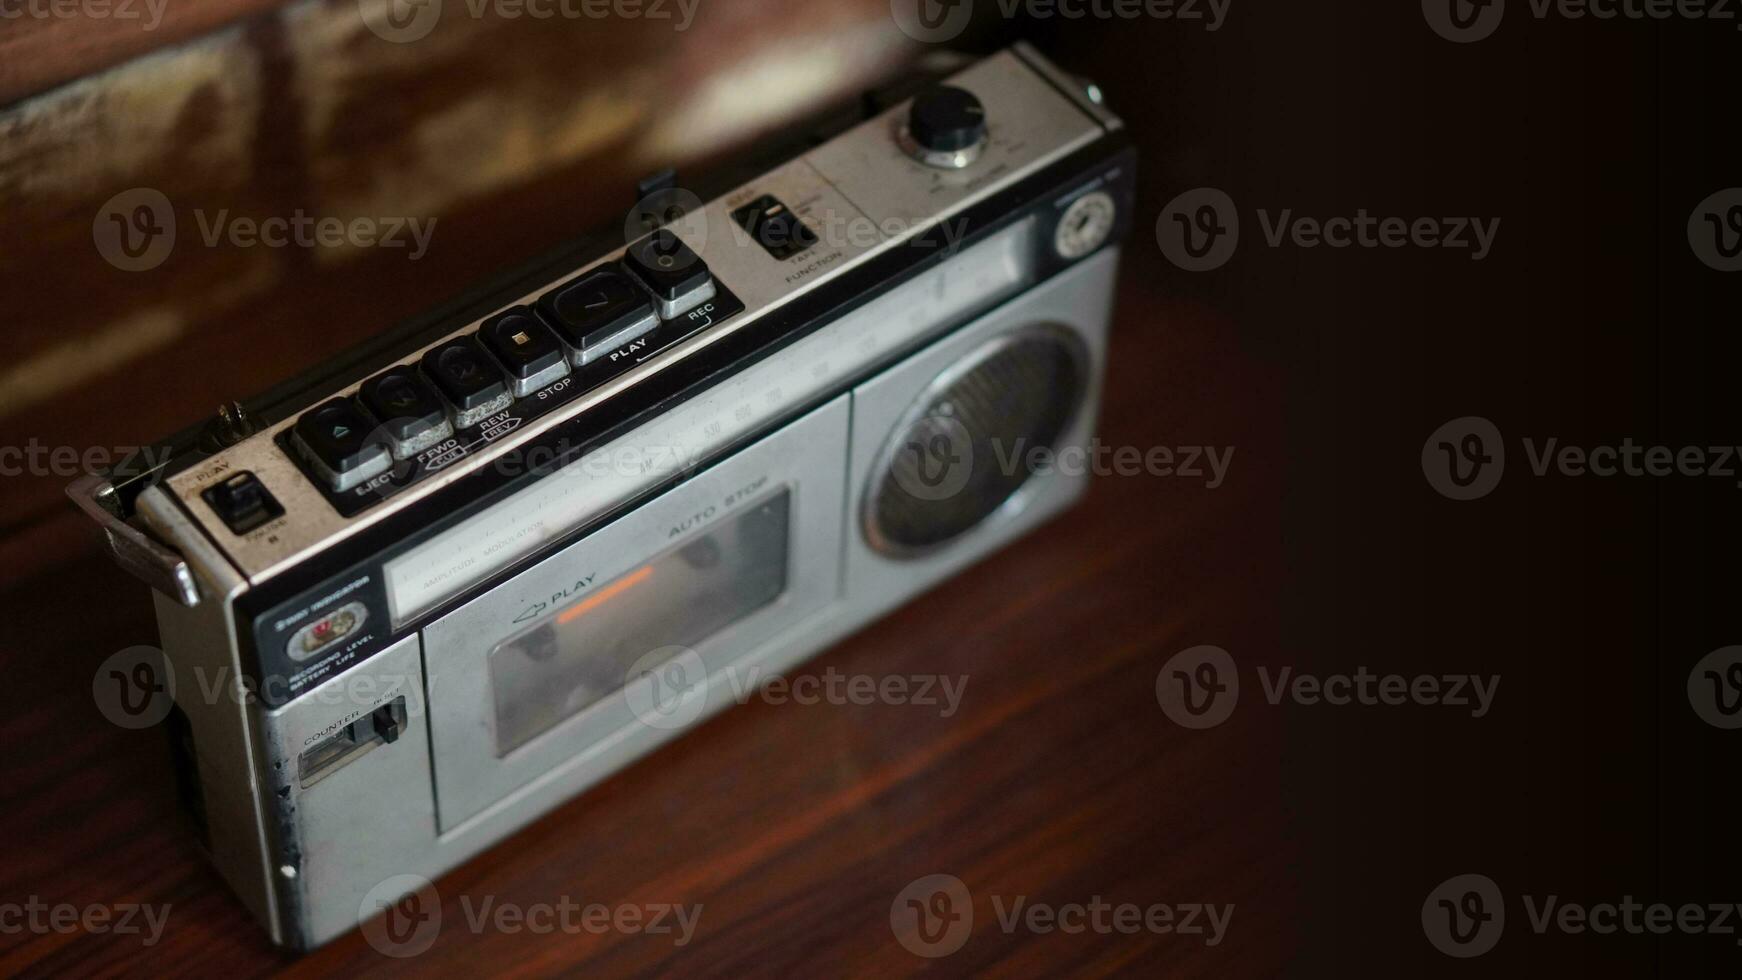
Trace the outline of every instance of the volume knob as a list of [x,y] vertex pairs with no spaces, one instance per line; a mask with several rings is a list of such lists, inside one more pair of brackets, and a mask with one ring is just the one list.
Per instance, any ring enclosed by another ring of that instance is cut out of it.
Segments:
[[984,106],[972,93],[954,86],[938,85],[922,91],[912,101],[906,125],[901,134],[901,142],[909,154],[931,166],[950,169],[966,167],[979,156],[986,143],[987,130]]

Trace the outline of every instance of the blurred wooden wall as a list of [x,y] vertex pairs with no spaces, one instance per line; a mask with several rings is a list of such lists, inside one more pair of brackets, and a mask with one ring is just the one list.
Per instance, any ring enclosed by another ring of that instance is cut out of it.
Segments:
[[[494,6],[473,17],[473,0],[447,0],[428,35],[399,43],[380,34],[427,11],[398,0],[161,0],[154,28],[147,0],[133,0],[139,19],[8,16],[0,26],[0,447],[71,448],[81,460],[146,441],[208,416],[222,400],[251,395],[483,277],[626,213],[635,179],[668,165],[699,165],[805,112],[862,90],[926,51],[895,27],[888,0],[688,0],[689,24],[677,0],[663,0],[663,20],[643,1],[640,17],[507,18]],[[87,540],[60,494],[70,474],[0,474],[0,567],[8,577]],[[427,254],[412,260],[413,248],[207,245],[205,231],[217,221],[297,217],[416,219],[430,232]],[[161,263],[140,272],[116,267],[99,251],[109,201],[136,188],[162,193],[176,220],[175,244]],[[16,14],[22,4],[51,0],[0,0],[0,10]]]

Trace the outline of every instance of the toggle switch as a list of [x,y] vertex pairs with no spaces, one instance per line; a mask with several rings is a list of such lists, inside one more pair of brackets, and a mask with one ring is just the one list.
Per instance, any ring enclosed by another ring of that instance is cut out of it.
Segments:
[[815,245],[819,238],[791,210],[773,196],[765,195],[732,212],[733,221],[751,235],[776,260],[785,260]]
[[251,471],[241,471],[202,492],[202,496],[234,534],[242,535],[284,514],[283,508]]

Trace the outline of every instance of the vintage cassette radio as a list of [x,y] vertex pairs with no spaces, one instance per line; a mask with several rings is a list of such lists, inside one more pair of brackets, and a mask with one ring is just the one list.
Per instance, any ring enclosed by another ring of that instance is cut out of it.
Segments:
[[[176,681],[169,719],[187,799],[214,863],[279,944],[307,949],[347,932],[379,910],[383,882],[435,878],[732,702],[730,671],[776,675],[1058,514],[1085,492],[1084,476],[1041,466],[1030,449],[1086,446],[1096,420],[1120,239],[1132,215],[1133,151],[1099,91],[1021,44],[891,96],[710,191],[651,181],[628,234],[572,249],[373,343],[175,440],[169,462],[82,480],[70,490],[124,566],[154,586],[164,656]],[[242,678],[246,696],[219,693],[220,677]]]

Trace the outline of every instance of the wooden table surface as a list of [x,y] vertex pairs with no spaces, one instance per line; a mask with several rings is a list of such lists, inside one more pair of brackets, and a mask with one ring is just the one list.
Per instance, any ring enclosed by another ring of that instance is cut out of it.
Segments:
[[[275,951],[183,831],[162,739],[106,723],[90,696],[94,669],[111,652],[157,640],[146,591],[100,556],[48,480],[0,484],[4,683],[0,685],[0,975],[27,974],[866,975],[1438,975],[1456,968],[1686,976],[1693,958],[1736,953],[1717,939],[1535,935],[1517,904],[1494,959],[1453,962],[1423,939],[1422,898],[1448,875],[1483,870],[1509,890],[1584,900],[1733,901],[1741,844],[1709,774],[1734,772],[1734,740],[1692,718],[1683,684],[1694,659],[1738,635],[1735,492],[1720,482],[1533,479],[1519,451],[1500,491],[1474,505],[1445,501],[1421,479],[1421,440],[1446,418],[1484,414],[1508,432],[1587,445],[1629,437],[1675,445],[1735,442],[1734,352],[1711,338],[1738,313],[1734,287],[1691,262],[1682,235],[1689,206],[1737,172],[1707,120],[1723,116],[1712,66],[1733,63],[1734,38],[1706,33],[1688,50],[1618,25],[1550,26],[1516,13],[1492,42],[1460,47],[1431,36],[1414,5],[1369,1],[1334,17],[1315,4],[1241,10],[1215,35],[1156,25],[1058,30],[1048,50],[1103,83],[1143,153],[1140,217],[1124,256],[1100,436],[1108,447],[1233,447],[1227,480],[1103,476],[1072,511],[812,660],[801,673],[966,678],[954,716],[915,705],[739,705],[436,882],[444,927],[429,952],[393,960],[353,933],[301,959]],[[489,70],[484,47],[443,68],[358,71],[324,116],[284,93],[288,42],[258,24],[246,37],[267,53],[262,113],[285,105],[333,127],[300,149],[262,125],[251,166],[284,179],[252,188],[277,211],[333,188],[372,207],[439,207],[444,228],[427,260],[179,253],[161,277],[118,281],[95,267],[84,229],[113,182],[30,212],[51,247],[17,265],[59,290],[0,298],[27,347],[61,342],[77,294],[114,313],[143,282],[160,305],[187,294],[184,332],[92,385],[14,399],[8,438],[89,445],[148,437],[331,353],[357,332],[412,313],[488,255],[521,259],[618,209],[627,168],[609,131],[584,154],[551,157],[402,206],[375,161],[415,157],[392,114],[462,102],[456,79]],[[1166,264],[1152,228],[1171,196],[1203,184],[1225,188],[1251,212],[1503,216],[1496,254],[1479,264],[1441,250],[1362,252],[1270,246],[1254,220],[1228,268],[1194,277]],[[1252,668],[1349,673],[1362,666],[1402,673],[1497,673],[1504,680],[1492,715],[1267,704]],[[997,914],[1021,896],[1030,904],[1233,905],[1222,942],[1171,933],[1085,934],[1002,927]],[[485,901],[496,907],[670,903],[703,907],[692,941],[627,932],[535,935],[467,923]],[[1171,655],[1201,643],[1233,651],[1250,685],[1230,721],[1202,732],[1176,726],[1157,704],[1157,674]],[[954,955],[926,960],[903,948],[889,917],[902,888],[936,873],[959,877],[974,900],[972,936]],[[86,907],[168,905],[160,943],[104,932],[7,929],[8,902]],[[706,100],[707,75],[760,42],[765,24],[738,5],[730,33],[692,35],[688,96]],[[570,54],[553,42],[502,103],[516,106]],[[654,54],[593,39],[603,63]],[[422,142],[419,174],[442,177],[441,154]],[[897,49],[884,42],[854,69],[868,75]],[[209,302],[212,284],[234,278],[248,288]]]
[[[1261,608],[1231,620],[1219,615],[1271,574],[1251,559],[1277,533],[1260,466],[1212,491],[1189,479],[1107,477],[1069,514],[818,657],[801,674],[942,675],[966,684],[956,715],[917,705],[750,704],[735,708],[439,881],[445,926],[433,949],[414,960],[385,960],[355,933],[295,963],[276,952],[196,851],[177,815],[167,760],[157,739],[104,723],[89,695],[92,653],[153,641],[154,625],[145,595],[94,551],[27,582],[8,602],[35,612],[12,638],[13,648],[43,653],[14,664],[3,743],[43,748],[11,759],[11,803],[0,815],[5,839],[31,841],[0,869],[0,895],[76,903],[154,902],[172,906],[161,944],[142,951],[137,937],[84,935],[0,936],[0,972],[168,965],[241,977],[279,970],[486,973],[511,962],[534,973],[567,967],[602,976],[649,971],[885,975],[926,965],[896,942],[888,916],[897,893],[914,878],[952,873],[977,896],[975,931],[948,968],[1018,974],[1159,967],[1185,977],[1272,974],[1290,927],[1289,841],[1277,833],[1277,729],[1261,721],[1197,734],[1175,727],[1158,708],[1155,675],[1168,655],[1204,639],[1256,648],[1275,627]],[[1188,427],[1246,455],[1269,439],[1264,401],[1211,398],[1215,387],[1260,392],[1272,386],[1218,347],[1215,319],[1166,305],[1135,269],[1124,280],[1101,434],[1112,445],[1162,445],[1169,429]],[[1186,937],[1003,934],[990,896],[1039,902],[1233,903],[1230,937],[1213,948]],[[656,936],[471,933],[465,912],[485,901],[532,907],[566,897],[579,904],[672,903],[703,906],[699,928],[686,946]],[[1156,374],[1167,364],[1195,364],[1203,380],[1156,398]],[[1210,857],[1235,853],[1268,839],[1266,859],[1231,867]]]
[[[1211,491],[1198,479],[1107,477],[1069,514],[811,661],[805,675],[940,676],[966,683],[958,712],[911,705],[748,704],[732,710],[437,882],[446,925],[431,951],[403,962],[381,956],[355,932],[300,960],[276,950],[196,849],[177,810],[169,760],[158,731],[128,732],[104,721],[90,695],[94,671],[110,652],[158,641],[146,590],[105,559],[51,477],[0,481],[6,683],[0,725],[7,790],[0,825],[0,975],[103,972],[247,976],[271,973],[533,973],[892,974],[933,967],[1014,974],[1165,969],[1183,975],[1274,974],[1295,927],[1288,838],[1280,830],[1278,730],[1267,718],[1197,734],[1175,727],[1157,706],[1156,671],[1171,653],[1199,642],[1267,646],[1277,606],[1242,600],[1277,572],[1256,557],[1277,541],[1278,503],[1263,474],[1275,462],[1276,383],[1205,306],[1169,299],[1145,218],[1137,222],[1122,282],[1100,435],[1110,446],[1239,446],[1232,479]],[[214,130],[256,129],[252,157],[178,160],[179,128],[117,178],[98,167],[16,201],[22,219],[0,235],[9,271],[40,286],[0,298],[16,360],[55,350],[0,400],[10,444],[128,445],[191,422],[219,400],[258,390],[476,278],[619,213],[631,179],[660,159],[659,128],[638,128],[639,143],[573,113],[549,139],[585,148],[565,159],[502,144],[524,176],[464,177],[415,127],[472,97],[469,84],[532,108],[560,97],[553,70],[513,71],[505,45],[552,64],[576,58],[553,25],[451,24],[467,42],[412,61],[364,37],[339,49],[364,68],[331,77],[301,33],[265,18],[223,42],[265,66],[253,102],[193,95]],[[738,142],[923,52],[892,30],[885,4],[864,2],[796,19],[775,6],[733,5],[685,37],[629,29],[581,37],[580,78],[648,113],[707,102],[715,78],[779,77],[834,85],[775,104],[739,102],[730,139]],[[390,215],[439,206],[442,229],[421,264],[395,254],[317,256],[190,248],[150,275],[117,274],[95,260],[88,217],[117,188],[159,180],[178,202],[281,214],[326,200]],[[1107,937],[1001,931],[992,901],[1234,904],[1230,935],[1270,936],[1264,943],[1147,934]],[[704,909],[692,942],[648,935],[535,935],[468,928],[466,911],[501,905],[675,903]],[[977,924],[967,947],[936,964],[904,949],[890,926],[891,905],[909,882],[935,873],[958,876],[974,895]],[[8,929],[7,908],[36,902],[82,908],[144,903],[170,908],[160,943],[111,932]],[[54,92],[0,175],[0,193],[59,158],[55,125],[112,110]],[[104,373],[80,374],[76,355],[149,330],[126,316],[149,305],[179,322]],[[303,146],[298,128],[312,101],[331,109]],[[692,156],[712,156],[725,136],[693,128]],[[417,179],[395,184],[370,176],[390,159]],[[659,105],[656,69],[678,77],[672,105]],[[1226,863],[1261,839],[1271,861]],[[95,314],[101,339],[67,347]],[[807,30],[826,40],[829,64],[815,62]]]
[[[1186,975],[1271,974],[1288,942],[1205,944],[1169,935],[1091,937],[1000,932],[992,901],[1235,904],[1235,934],[1289,934],[1288,862],[1251,864],[1233,874],[1208,858],[1278,834],[1272,728],[1261,723],[1188,736],[1160,712],[1154,686],[1161,661],[1204,638],[1256,646],[1273,626],[1262,615],[1215,621],[1267,573],[1250,556],[1277,537],[1275,499],[1265,505],[1261,467],[1241,460],[1237,478],[1211,492],[1198,479],[1106,478],[1069,514],[808,664],[804,674],[937,675],[966,683],[955,715],[915,705],[742,705],[439,881],[445,927],[433,950],[406,962],[384,958],[355,933],[299,961],[275,950],[195,849],[176,810],[169,763],[155,732],[128,732],[103,722],[89,694],[92,670],[107,652],[157,640],[145,592],[108,563],[67,516],[29,522],[8,547],[36,564],[6,596],[8,609],[31,610],[7,646],[16,656],[3,744],[42,747],[11,759],[15,803],[0,814],[0,839],[31,842],[0,865],[0,897],[84,906],[158,902],[172,909],[159,945],[122,935],[0,934],[0,973],[156,969],[167,964],[198,973],[492,971],[513,963],[531,973],[578,968],[602,976],[661,970],[709,973],[900,973],[930,964],[899,945],[889,919],[898,891],[923,875],[954,874],[975,894],[978,922],[970,944],[944,962],[950,970],[998,969],[1019,973],[1164,967]],[[1158,255],[1138,230],[1123,283],[1101,434],[1110,445],[1230,444],[1260,460],[1275,406],[1225,393],[1275,390],[1205,310],[1171,305],[1157,284]],[[297,357],[338,345],[344,308],[393,311],[467,258],[451,251],[430,270],[378,264],[289,278],[281,290],[307,324]],[[532,935],[469,929],[465,912],[485,902],[526,908],[565,900],[580,904],[673,903],[703,907],[699,928],[686,945],[649,935]],[[495,244],[512,228],[560,229],[562,219],[537,214],[562,177],[452,218],[460,235]],[[278,370],[242,353],[248,332],[202,331],[191,342],[253,379]],[[109,419],[128,389],[108,387],[95,405]],[[1255,760],[1244,773],[1225,768],[1211,747]],[[384,289],[358,308],[356,288],[374,277]],[[184,389],[152,403],[156,413],[195,392]],[[42,561],[65,549],[75,560]]]

